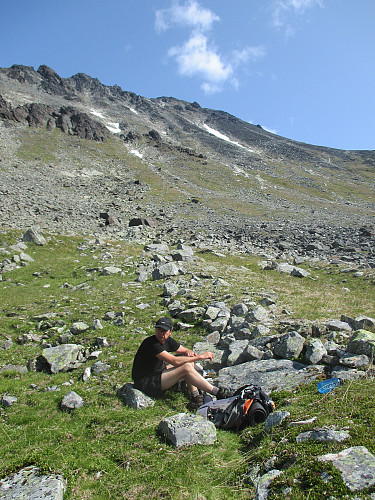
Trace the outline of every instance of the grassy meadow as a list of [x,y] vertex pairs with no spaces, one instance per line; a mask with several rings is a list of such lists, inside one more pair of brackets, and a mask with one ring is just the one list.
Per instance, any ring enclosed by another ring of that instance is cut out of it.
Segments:
[[[125,406],[116,395],[116,390],[131,379],[131,367],[134,354],[145,335],[153,333],[154,319],[167,312],[163,302],[161,281],[136,282],[135,264],[149,257],[142,255],[143,247],[116,241],[97,244],[88,239],[45,234],[49,242],[41,248],[29,243],[26,252],[35,260],[28,265],[3,274],[0,283],[0,345],[8,338],[14,342],[9,350],[0,350],[0,368],[8,363],[24,366],[41,353],[41,342],[17,343],[18,337],[28,333],[41,334],[45,342],[55,345],[60,334],[79,320],[91,325],[94,319],[100,319],[104,330],[90,330],[74,337],[73,341],[93,350],[97,336],[106,337],[110,347],[103,348],[99,359],[111,365],[110,371],[82,382],[83,370],[95,362],[89,361],[76,370],[52,375],[38,372],[19,373],[13,370],[0,373],[0,397],[5,394],[17,397],[17,402],[9,408],[0,407],[0,478],[34,463],[43,470],[62,474],[68,482],[65,499],[246,499],[254,497],[255,491],[251,471],[263,470],[270,457],[275,457],[275,467],[283,471],[273,484],[270,498],[310,499],[343,498],[349,493],[338,471],[329,464],[316,461],[317,456],[359,445],[365,446],[374,455],[375,412],[374,383],[370,370],[364,380],[344,384],[326,395],[318,394],[315,382],[292,391],[272,394],[277,410],[290,412],[290,418],[266,434],[263,424],[237,434],[218,430],[216,443],[211,446],[198,446],[176,449],[161,440],[157,433],[159,422],[164,417],[187,411],[187,399],[181,394],[169,391],[165,399],[157,400],[153,408],[135,410]],[[192,274],[209,273],[215,278],[220,277],[229,282],[230,287],[214,287],[211,280],[201,280],[192,293],[178,297],[186,305],[195,300],[200,306],[223,299],[230,306],[244,300],[258,301],[267,294],[275,294],[277,314],[287,308],[289,319],[316,321],[339,319],[341,314],[353,317],[361,315],[375,316],[375,274],[367,269],[359,276],[327,263],[307,263],[303,265],[311,274],[310,278],[300,279],[259,268],[260,257],[243,255],[221,257],[214,254],[196,252],[197,260],[185,266],[187,274],[178,278],[188,284]],[[295,443],[297,433],[324,426],[349,430],[351,438],[343,443]],[[187,331],[176,330],[174,337],[189,348],[208,333],[198,324]],[[71,413],[60,411],[59,405],[64,395],[73,389],[84,399],[84,406]],[[102,319],[107,311],[124,312],[125,326],[117,326]],[[21,232],[1,230],[0,246],[15,244]],[[101,276],[99,269],[111,265],[122,267],[122,275]],[[301,427],[288,427],[288,421],[306,420],[316,416],[315,422]],[[36,317],[46,313],[56,313],[53,319],[41,320]],[[362,499],[375,492],[373,488],[355,495]],[[328,472],[330,479],[326,482],[320,477],[323,470]]]

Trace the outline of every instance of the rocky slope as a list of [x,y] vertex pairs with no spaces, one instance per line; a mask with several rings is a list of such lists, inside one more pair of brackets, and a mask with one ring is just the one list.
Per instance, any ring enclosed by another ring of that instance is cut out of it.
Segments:
[[374,266],[374,175],[375,155],[374,151],[343,151],[300,143],[275,135],[221,111],[201,108],[198,103],[190,103],[167,97],[148,99],[123,90],[119,86],[107,87],[84,73],[63,79],[47,66],[41,66],[36,72],[33,67],[15,66],[0,69],[0,214],[2,226],[21,227],[36,225],[51,230],[102,235],[109,232],[113,238],[135,238],[165,236],[182,237],[197,245],[212,245],[240,251],[261,251],[277,256],[314,254]]

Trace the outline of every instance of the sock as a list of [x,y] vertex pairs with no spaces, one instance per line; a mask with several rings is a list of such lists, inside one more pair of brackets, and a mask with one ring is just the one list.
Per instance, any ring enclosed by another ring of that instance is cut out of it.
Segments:
[[196,390],[195,390],[190,394],[194,397],[199,396],[199,392],[197,388]]
[[211,392],[212,395],[216,396],[219,390],[219,388],[214,386]]

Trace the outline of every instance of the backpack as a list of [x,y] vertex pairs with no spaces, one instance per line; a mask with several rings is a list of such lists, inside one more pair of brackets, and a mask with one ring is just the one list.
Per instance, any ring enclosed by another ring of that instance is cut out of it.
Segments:
[[275,408],[274,403],[264,391],[259,387],[252,385],[247,385],[238,389],[232,397],[225,399],[213,401],[209,396],[210,401],[206,401],[203,405],[198,408],[197,413],[212,421],[217,428],[232,430],[237,432],[247,426],[254,426],[265,421],[267,417]]

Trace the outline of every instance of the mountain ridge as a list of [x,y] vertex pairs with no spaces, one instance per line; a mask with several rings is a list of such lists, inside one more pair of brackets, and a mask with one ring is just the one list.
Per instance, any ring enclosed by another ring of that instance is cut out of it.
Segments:
[[[12,226],[38,224],[48,228],[60,228],[83,232],[103,231],[100,213],[109,212],[121,223],[111,231],[129,235],[128,224],[132,217],[155,218],[158,230],[164,233],[173,227],[181,234],[214,234],[221,244],[234,239],[240,247],[247,248],[254,234],[264,234],[263,223],[275,230],[289,224],[290,235],[285,234],[284,240],[298,241],[298,232],[310,227],[325,227],[328,233],[340,235],[344,229],[358,234],[359,227],[374,225],[375,205],[374,187],[375,173],[375,151],[350,151],[305,144],[281,137],[220,110],[214,110],[171,97],[146,98],[114,86],[105,86],[97,79],[81,73],[63,79],[52,69],[42,64],[36,72],[33,67],[14,65],[9,68],[0,68],[0,170],[3,192],[8,191],[1,212],[3,223]],[[42,186],[47,171],[49,176],[51,191]],[[37,191],[39,197],[30,202],[29,193]],[[76,203],[72,207],[71,194]]]

